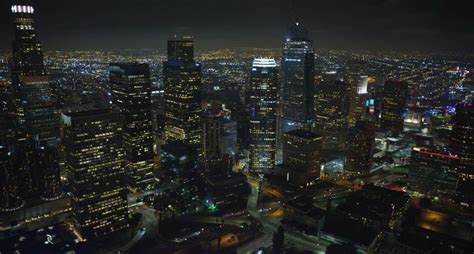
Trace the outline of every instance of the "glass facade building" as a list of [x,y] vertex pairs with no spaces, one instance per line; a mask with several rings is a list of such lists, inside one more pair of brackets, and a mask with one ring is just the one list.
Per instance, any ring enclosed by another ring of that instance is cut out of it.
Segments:
[[307,30],[297,21],[290,27],[283,48],[281,63],[281,73],[280,106],[278,130],[278,137],[277,162],[281,162],[283,142],[283,134],[292,130],[299,129],[303,129],[310,130],[314,117],[314,108],[313,104],[314,100],[314,57],[313,42],[309,39]]

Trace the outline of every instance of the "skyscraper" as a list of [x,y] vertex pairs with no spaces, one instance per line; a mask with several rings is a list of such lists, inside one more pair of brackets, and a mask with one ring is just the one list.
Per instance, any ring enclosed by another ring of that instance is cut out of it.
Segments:
[[36,162],[38,178],[38,189],[41,196],[44,200],[54,200],[59,198],[62,194],[62,187],[60,179],[59,158],[58,151],[53,147],[48,146],[46,142],[44,141],[37,145],[36,154]]
[[277,153],[277,161],[281,161],[281,157],[283,144],[283,134],[289,131],[297,129],[310,129],[314,116],[313,109],[314,111],[314,53],[312,40],[309,39],[307,30],[297,20],[290,28],[285,42],[283,48],[281,63],[281,82],[280,99],[281,111],[279,115],[278,137],[277,142],[278,146]]
[[128,216],[126,178],[123,160],[122,136],[123,132],[120,113],[107,109],[77,112],[62,114],[65,127],[65,141],[66,163],[71,192],[72,216],[76,227],[84,238],[91,239],[101,238],[129,227]]
[[14,148],[10,144],[10,139],[5,136],[1,136],[0,155],[0,211],[12,211],[20,209],[25,203],[20,192],[20,176],[22,176],[23,167],[18,167],[16,157],[17,154],[14,152]]
[[467,207],[474,208],[474,107],[468,103],[463,103],[456,106],[456,113],[453,119],[453,128],[451,132],[451,139],[450,143],[451,153],[460,157],[457,173],[458,177],[458,183],[456,199],[460,204]]
[[202,132],[201,125],[201,105],[200,107],[201,97],[200,93],[201,85],[201,65],[194,60],[193,55],[193,39],[188,36],[176,37],[168,41],[168,61],[163,63],[164,105],[165,103],[165,135],[168,140],[181,140],[186,143],[200,145]]
[[381,128],[386,131],[390,131],[395,134],[398,134],[403,131],[403,114],[405,111],[407,101],[408,91],[408,85],[406,82],[396,81],[387,81],[384,83],[381,116]]
[[370,171],[372,166],[373,158],[373,147],[375,140],[375,126],[373,123],[366,121],[358,121],[355,126],[349,129],[348,138],[347,156],[346,160],[345,169],[345,175],[349,177],[356,176],[367,175]]
[[434,148],[430,149],[422,147],[414,147],[411,153],[409,172],[409,189],[423,195],[426,195],[430,197],[435,197],[452,200],[454,197],[456,192],[457,178],[457,168],[460,157],[450,154],[446,151]]
[[110,76],[112,95],[112,105],[113,109],[121,113],[124,122],[123,127],[123,142],[125,166],[126,171],[129,177],[129,183],[131,187],[142,191],[154,189],[155,179],[153,169],[153,145],[152,126],[151,103],[151,89],[150,72],[148,64],[130,63],[114,63],[110,65]]
[[348,126],[348,115],[350,94],[348,85],[340,80],[333,80],[330,76],[317,86],[317,91],[315,95],[315,117],[314,132],[321,135],[323,138],[323,151],[340,152],[345,151]]
[[38,42],[35,29],[34,8],[29,0],[15,0],[11,6],[11,10],[13,17],[14,29],[13,54],[10,65],[16,113],[17,129],[27,135],[36,139],[47,141],[50,146],[57,146],[59,139],[59,119],[57,115],[54,111],[54,105],[51,97],[49,81],[43,61],[43,54],[41,48],[41,44]]
[[219,110],[210,110],[206,112],[203,121],[203,153],[205,158],[217,158],[226,155],[234,156],[237,152],[237,122],[230,119],[232,113],[228,110],[223,109]]
[[59,162],[57,156],[57,148],[59,144],[59,119],[55,111],[51,95],[48,76],[43,61],[43,54],[35,32],[34,8],[30,0],[14,0],[11,6],[14,28],[14,39],[12,45],[13,54],[10,60],[10,69],[12,81],[11,93],[13,97],[10,101],[12,105],[7,105],[9,112],[5,120],[7,124],[2,125],[0,144],[8,154],[2,158],[2,178],[7,198],[2,201],[7,203],[0,205],[8,210],[19,208],[18,204],[30,199],[42,198],[47,200],[56,199],[61,195],[61,190],[59,174]]
[[288,132],[284,134],[283,163],[284,168],[288,171],[288,177],[291,182],[300,185],[304,185],[319,178],[320,176],[320,162],[321,154],[322,136],[306,130],[299,129]]
[[276,145],[276,127],[278,76],[278,71],[275,59],[257,58],[253,61],[251,74],[250,95],[250,104],[251,108],[250,115],[250,160],[249,171],[256,173],[273,173],[275,167]]
[[367,63],[361,59],[353,58],[346,62],[344,70],[344,82],[348,84],[350,88],[349,116],[348,121],[349,127],[355,126],[357,121],[363,120],[364,114],[364,105],[367,95],[367,87],[368,83],[367,70]]

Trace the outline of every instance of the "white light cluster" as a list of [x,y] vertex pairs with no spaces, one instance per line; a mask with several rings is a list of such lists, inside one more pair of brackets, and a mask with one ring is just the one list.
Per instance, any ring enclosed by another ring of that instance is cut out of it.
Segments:
[[10,7],[12,8],[11,9],[12,13],[30,13],[30,14],[34,13],[34,8],[32,6],[18,5],[14,5]]
[[277,66],[275,60],[270,58],[255,58],[253,62],[253,67],[275,67]]

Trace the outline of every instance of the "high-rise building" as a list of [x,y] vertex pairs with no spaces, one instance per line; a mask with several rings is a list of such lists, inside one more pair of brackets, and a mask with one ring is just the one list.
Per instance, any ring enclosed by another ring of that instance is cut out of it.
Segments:
[[373,158],[373,148],[375,140],[375,126],[373,123],[366,121],[358,121],[355,126],[349,129],[348,137],[348,141],[347,154],[345,168],[345,175],[349,177],[356,176],[367,175],[370,171],[372,166]]
[[323,137],[323,151],[340,152],[345,151],[348,126],[349,95],[349,88],[347,84],[339,80],[335,80],[330,77],[333,75],[329,75],[329,78],[325,79],[322,83],[317,86],[317,90],[315,96],[315,123],[313,129],[313,131]]
[[12,211],[17,210],[24,206],[25,202],[20,192],[20,177],[23,176],[23,168],[18,166],[16,158],[17,154],[14,148],[10,145],[10,141],[8,137],[2,135],[1,139],[0,150],[0,211]]
[[180,140],[190,144],[200,144],[202,132],[201,125],[201,97],[200,93],[201,89],[201,65],[194,60],[193,55],[193,42],[192,38],[186,36],[180,37],[176,37],[168,41],[168,60],[163,63],[164,104],[165,106],[165,131],[166,139],[171,140]]
[[460,157],[449,154],[449,152],[437,149],[429,149],[421,147],[414,147],[411,153],[409,172],[409,184],[408,186],[411,191],[434,198],[435,197],[441,198],[447,200],[451,200],[455,197],[457,182],[457,168]]
[[151,111],[151,89],[150,72],[148,64],[130,63],[114,63],[110,65],[110,76],[112,95],[112,106],[114,110],[121,113],[123,120],[123,142],[125,166],[126,171],[129,177],[129,183],[131,187],[142,191],[154,189],[155,179],[154,173],[153,154],[152,118]]
[[348,121],[349,127],[355,126],[356,122],[364,119],[365,108],[364,107],[365,100],[368,94],[367,89],[368,84],[367,69],[367,64],[364,60],[360,59],[353,58],[346,62],[344,70],[344,82],[348,84],[350,88],[349,116]]
[[231,119],[231,111],[224,109],[216,111],[211,110],[207,112],[203,120],[203,153],[205,158],[217,158],[226,155],[234,156],[237,152],[237,122],[232,120]]
[[26,0],[15,0],[11,6],[11,12],[13,16],[14,30],[13,53],[10,65],[15,106],[17,127],[17,131],[21,131],[26,135],[35,139],[47,141],[50,146],[57,146],[59,139],[59,119],[54,110],[54,104],[51,98],[49,79],[43,61],[43,54],[41,49],[41,45],[38,41],[36,36],[34,15],[35,10],[30,1]]
[[11,11],[14,27],[14,39],[12,45],[13,54],[10,60],[10,68],[12,81],[11,92],[13,98],[6,101],[11,103],[5,107],[9,112],[4,116],[1,133],[0,146],[4,147],[3,151],[7,153],[2,159],[2,167],[1,180],[6,197],[0,206],[8,210],[14,210],[19,208],[27,201],[42,198],[46,200],[57,199],[61,194],[61,190],[59,174],[59,162],[57,156],[57,148],[59,144],[59,119],[56,114],[50,90],[49,79],[43,61],[43,55],[40,44],[37,40],[34,16],[35,11],[31,1],[27,0],[14,0],[11,5]]
[[44,200],[54,200],[59,198],[62,194],[62,187],[60,179],[59,158],[58,150],[53,147],[48,146],[46,142],[44,141],[37,145],[36,150],[36,160],[38,179],[38,189],[41,196]]
[[283,142],[283,134],[289,131],[297,129],[303,129],[310,130],[314,117],[314,105],[314,53],[312,40],[309,39],[308,32],[305,27],[301,25],[297,20],[289,29],[283,48],[281,63],[281,88],[279,97],[280,101],[281,112],[279,112],[277,147],[277,162],[281,161]]
[[453,127],[451,133],[451,139],[450,143],[451,153],[460,157],[457,173],[458,175],[458,185],[456,199],[460,204],[467,207],[474,208],[474,108],[472,104],[466,103],[456,105],[456,112],[453,118]]
[[283,166],[286,171],[287,169],[287,174],[289,181],[299,185],[305,185],[319,178],[320,176],[320,161],[321,155],[322,137],[315,133],[305,130],[300,129],[288,132],[284,134],[283,161]]
[[193,62],[194,60],[194,42],[192,37],[184,35],[185,36],[175,36],[175,38],[167,41],[167,53],[168,61],[187,62]]
[[0,188],[3,192],[0,198],[0,209],[5,209],[11,211],[21,208],[26,202],[40,198],[47,201],[58,199],[62,194],[62,188],[61,184],[57,149],[48,145],[46,141],[39,142],[27,137],[20,133],[12,136],[4,136],[0,138],[0,151],[1,155],[0,164]]
[[66,163],[71,192],[72,217],[76,227],[85,239],[96,239],[108,236],[112,233],[120,231],[129,226],[128,214],[126,178],[123,159],[124,155],[122,144],[122,120],[119,113],[106,109],[68,113],[62,114],[65,127],[65,141]]
[[171,206],[173,207],[173,214],[194,214],[201,209],[204,196],[204,192],[202,183],[204,170],[200,166],[198,159],[199,155],[195,145],[184,143],[181,141],[170,141],[164,144],[163,144],[160,150],[161,170],[163,174],[162,181],[167,183],[167,188],[171,191],[173,199]]
[[256,173],[264,173],[269,174],[274,173],[276,152],[276,128],[277,104],[278,76],[278,69],[274,59],[260,58],[255,58],[252,65],[250,91],[249,90],[250,99],[250,143],[249,147],[250,155],[249,171]]
[[403,131],[403,124],[404,120],[403,115],[404,114],[407,102],[408,90],[408,85],[406,82],[396,81],[387,81],[384,83],[381,116],[381,128],[386,131],[390,131],[395,134],[398,134]]

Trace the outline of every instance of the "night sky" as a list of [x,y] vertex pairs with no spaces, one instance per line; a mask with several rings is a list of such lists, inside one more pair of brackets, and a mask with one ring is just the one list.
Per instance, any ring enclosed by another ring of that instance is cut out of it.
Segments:
[[[299,17],[308,29],[316,48],[360,49],[387,49],[473,51],[474,47],[474,0],[333,0],[329,1],[311,0],[122,0],[36,0],[35,5],[39,36],[46,50],[81,49],[159,48],[164,48],[166,39],[176,31],[185,31],[196,36],[197,49],[248,47],[280,47],[284,38],[286,29],[295,16]],[[8,0],[0,0],[0,49],[9,51],[12,35],[12,25],[10,20]]]

